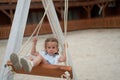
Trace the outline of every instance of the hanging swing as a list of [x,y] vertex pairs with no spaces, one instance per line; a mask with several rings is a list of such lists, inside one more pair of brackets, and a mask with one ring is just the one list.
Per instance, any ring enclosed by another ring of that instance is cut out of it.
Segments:
[[[9,60],[7,64],[8,66],[12,66],[12,71],[15,71],[16,73],[25,74],[37,75],[42,76],[56,77],[60,78],[64,78],[69,79],[69,80],[73,78],[73,73],[72,75],[73,71],[72,73],[72,67],[67,65],[68,66],[64,65],[58,65],[44,64],[40,64],[37,66],[33,67],[32,71],[30,72],[29,73],[24,71],[23,69],[16,71],[13,65]],[[29,40],[28,38],[28,43],[32,37],[37,30],[37,35],[35,36],[38,36],[39,31],[41,27],[41,25],[45,16],[45,15],[47,12],[47,10],[49,6],[49,5],[48,3],[46,10],[45,8],[45,12],[41,20],[32,34],[30,38]],[[53,32],[56,33],[54,30],[54,29],[53,27]],[[66,17],[65,17],[66,19],[68,18]],[[57,37],[59,37],[58,34]],[[66,24],[65,26],[67,26]],[[65,34],[66,36],[66,33]],[[26,43],[27,45],[27,42]]]
[[[66,76],[67,76],[71,78],[72,80],[73,77],[72,72],[72,68],[69,66],[58,65],[44,64],[40,64],[37,66],[33,67],[32,71],[30,72],[26,72],[22,69],[17,71],[16,69],[15,71],[15,69],[11,62],[8,62],[7,64],[8,66],[12,66],[12,71],[13,71],[20,74],[28,74],[42,76],[54,77],[58,78],[62,78],[62,76],[65,78],[67,78]],[[63,75],[67,75],[65,76],[63,76]]]

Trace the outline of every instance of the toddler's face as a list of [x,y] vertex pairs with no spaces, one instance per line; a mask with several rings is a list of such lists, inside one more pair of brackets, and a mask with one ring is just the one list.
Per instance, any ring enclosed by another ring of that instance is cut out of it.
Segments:
[[48,54],[52,55],[58,52],[58,46],[56,45],[59,45],[55,42],[47,42],[46,46],[46,50],[48,53]]

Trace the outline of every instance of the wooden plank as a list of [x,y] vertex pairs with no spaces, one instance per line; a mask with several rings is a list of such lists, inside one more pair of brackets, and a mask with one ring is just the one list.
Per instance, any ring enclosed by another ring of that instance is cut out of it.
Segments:
[[18,71],[15,70],[11,62],[10,61],[7,63],[8,66],[12,66],[13,67],[13,71],[17,72],[15,73],[23,74],[27,74],[34,75],[43,76],[54,77],[61,78],[61,74],[62,76],[67,70],[69,72],[71,76],[70,75],[71,79],[73,78],[72,71],[72,67],[63,65],[55,65],[45,64],[41,64],[33,68],[31,72],[26,72],[22,69]]
[[23,69],[19,71],[15,71],[18,73],[23,74],[29,74],[34,75],[43,76],[56,77],[60,78],[62,74],[64,74],[65,71],[68,71],[71,75],[71,79],[72,77],[72,68],[69,66],[53,65],[45,64],[41,64],[38,66],[34,67],[30,73],[25,72]]

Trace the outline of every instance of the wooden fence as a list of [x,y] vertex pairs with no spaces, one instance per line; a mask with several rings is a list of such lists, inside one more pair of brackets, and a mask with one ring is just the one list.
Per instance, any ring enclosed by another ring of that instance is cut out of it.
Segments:
[[[88,19],[82,20],[74,20],[68,21],[68,31],[78,30],[85,29],[91,29],[106,28],[120,28],[120,16],[116,16],[116,17],[101,18]],[[0,39],[5,39],[9,38],[10,29],[11,29],[10,25],[0,25]],[[40,34],[46,34],[51,33],[51,29],[49,23],[44,23],[43,22],[42,27],[39,33]],[[30,36],[34,30],[36,26],[36,24],[28,24],[26,27],[25,31],[24,36]],[[60,23],[62,27],[63,30],[63,22],[60,22]]]

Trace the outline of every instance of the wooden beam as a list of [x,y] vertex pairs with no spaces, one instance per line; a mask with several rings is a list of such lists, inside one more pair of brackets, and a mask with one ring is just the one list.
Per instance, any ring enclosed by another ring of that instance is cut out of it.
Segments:
[[14,14],[12,10],[8,10],[10,11],[10,13],[3,9],[0,9],[4,14],[10,18],[11,22],[12,22]]
[[[75,0],[75,1],[71,0],[69,1],[69,7],[89,6],[90,5],[98,4],[98,3],[104,3],[104,2],[114,2],[114,0],[93,0],[88,2],[88,1],[79,1],[79,0]],[[35,3],[32,3],[30,7],[31,9],[39,9],[39,8],[43,8],[43,6],[40,0],[36,0],[32,2],[35,2]],[[2,5],[0,5],[0,10],[2,8],[2,9],[15,9],[16,8],[16,3],[14,3],[14,0],[13,0],[13,4],[11,5],[10,4],[2,4]],[[63,5],[64,1],[63,1],[63,3],[60,3],[60,0],[54,0],[54,5],[55,5],[55,7],[64,7],[64,4]],[[2,3],[4,0],[0,0],[0,3]],[[5,0],[8,1],[8,0]],[[36,2],[35,2],[36,1]]]
[[10,14],[5,10],[4,9],[0,9],[2,12],[10,18]]

